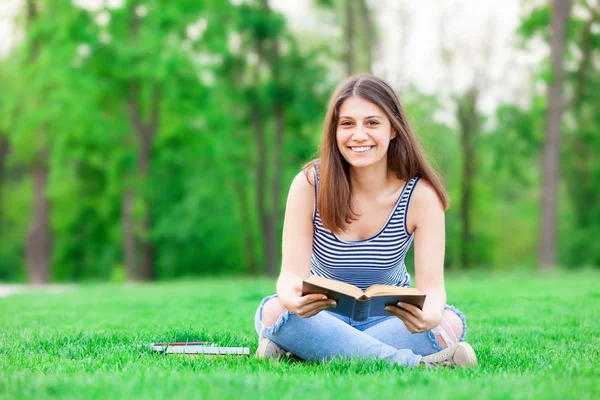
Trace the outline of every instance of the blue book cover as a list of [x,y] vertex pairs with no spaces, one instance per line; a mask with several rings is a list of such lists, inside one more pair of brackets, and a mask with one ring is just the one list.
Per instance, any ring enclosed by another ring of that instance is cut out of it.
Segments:
[[358,321],[365,320],[370,317],[379,316],[388,316],[393,315],[384,310],[387,305],[397,305],[398,302],[405,302],[414,305],[420,309],[422,309],[426,296],[417,289],[413,288],[402,287],[386,285],[373,285],[363,292],[360,288],[350,284],[314,275],[303,281],[302,290],[302,295],[319,293],[327,295],[328,298],[336,300],[337,304],[336,308],[330,308],[326,310]]

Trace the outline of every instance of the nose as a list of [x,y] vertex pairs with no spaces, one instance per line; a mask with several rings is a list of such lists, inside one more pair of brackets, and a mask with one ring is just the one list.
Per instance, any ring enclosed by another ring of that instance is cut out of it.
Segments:
[[359,125],[352,135],[352,139],[356,141],[362,141],[367,140],[368,137],[365,131],[364,127],[363,127]]

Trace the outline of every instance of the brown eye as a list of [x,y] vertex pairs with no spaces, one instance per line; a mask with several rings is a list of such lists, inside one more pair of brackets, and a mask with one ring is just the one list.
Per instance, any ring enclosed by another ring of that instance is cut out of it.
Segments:
[[374,120],[370,121],[367,122],[373,126],[380,124],[376,121]]

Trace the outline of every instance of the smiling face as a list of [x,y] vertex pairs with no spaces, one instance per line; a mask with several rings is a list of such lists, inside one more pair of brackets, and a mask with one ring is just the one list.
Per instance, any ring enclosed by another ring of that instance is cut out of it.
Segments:
[[360,97],[353,96],[346,99],[339,108],[339,118],[336,130],[336,140],[339,151],[346,161],[354,168],[364,168],[382,164],[387,166],[387,154],[389,143],[396,135],[392,133],[391,124],[383,110],[376,105]]

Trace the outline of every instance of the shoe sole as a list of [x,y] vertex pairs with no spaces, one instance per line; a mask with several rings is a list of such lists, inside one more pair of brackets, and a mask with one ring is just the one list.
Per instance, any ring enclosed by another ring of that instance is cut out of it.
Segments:
[[454,353],[453,358],[454,365],[458,367],[469,367],[478,365],[477,357],[472,347],[468,343],[464,342],[460,342],[457,347]]

